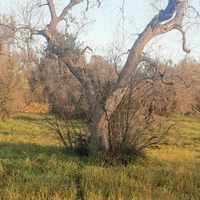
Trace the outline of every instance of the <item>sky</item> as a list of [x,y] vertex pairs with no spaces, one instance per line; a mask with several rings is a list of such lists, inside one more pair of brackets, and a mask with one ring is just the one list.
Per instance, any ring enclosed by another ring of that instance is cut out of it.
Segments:
[[[151,5],[149,0],[125,0],[124,9],[123,13],[121,9],[123,0],[106,0],[102,3],[102,7],[100,8],[91,9],[87,16],[91,15],[96,21],[93,25],[89,26],[89,28],[85,35],[81,35],[81,39],[88,45],[96,51],[93,53],[107,54],[108,50],[114,46],[122,50],[122,53],[128,52],[126,51],[131,48],[137,38],[139,33],[143,31],[145,27],[150,21],[158,12],[155,8]],[[182,49],[182,35],[179,31],[175,30],[171,31],[166,34],[155,37],[145,48],[146,53],[154,58],[158,58],[162,60],[171,60],[177,65],[182,59],[187,58],[199,60],[200,56],[200,38],[199,31],[200,23],[194,20],[197,26],[192,26],[188,29],[186,33],[187,43],[187,47],[191,49],[191,53],[187,55]],[[159,9],[165,9],[168,1],[163,0],[155,6]],[[199,1],[193,0],[188,1],[200,12],[200,5]],[[186,24],[187,20],[183,23]],[[124,56],[124,60],[126,59]]]
[[[98,54],[103,56],[107,55],[109,50],[114,48],[116,49],[120,49],[121,53],[125,53],[134,43],[137,38],[139,33],[141,33],[149,22],[158,12],[154,6],[150,5],[149,0],[125,0],[124,8],[122,12],[122,0],[104,0],[99,8],[95,6],[89,9],[84,15],[89,19],[96,22],[90,24],[83,28],[79,37],[79,41],[84,43],[85,46],[90,46],[93,50],[93,52],[88,52],[89,55]],[[163,60],[167,60],[171,59],[173,62],[177,63],[186,57],[198,60],[200,53],[200,37],[198,36],[199,30],[196,28],[189,28],[186,34],[187,40],[187,47],[192,50],[191,55],[186,55],[182,50],[182,35],[177,31],[172,31],[166,34],[154,38],[144,49],[152,58],[160,58]],[[80,24],[83,17],[83,15],[78,14],[86,8],[86,1],[84,2],[74,8],[71,13],[80,19]],[[9,5],[13,0],[0,0],[0,12],[3,13],[8,9]],[[58,14],[61,10],[70,0],[62,0],[54,0]],[[160,9],[164,9],[167,5],[167,1],[163,0],[162,3],[158,3],[156,6]],[[191,4],[193,2],[199,12],[200,3],[195,4],[195,0],[190,0]],[[38,43],[38,36],[34,38],[37,42],[36,46],[45,40],[40,39]],[[16,0],[13,2],[18,2],[22,4],[28,0]],[[90,0],[91,4],[92,6],[92,0]],[[46,20],[50,18],[47,16]]]

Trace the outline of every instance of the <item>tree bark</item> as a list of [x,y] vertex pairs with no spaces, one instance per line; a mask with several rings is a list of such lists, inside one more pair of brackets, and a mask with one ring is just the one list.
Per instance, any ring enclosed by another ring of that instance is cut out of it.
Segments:
[[109,128],[108,127],[108,123],[107,118],[104,111],[102,109],[100,112],[96,112],[93,116],[93,128],[91,137],[90,148],[90,155],[92,156],[97,154],[99,150],[100,151],[104,151],[106,152],[110,150],[110,141],[108,132]]

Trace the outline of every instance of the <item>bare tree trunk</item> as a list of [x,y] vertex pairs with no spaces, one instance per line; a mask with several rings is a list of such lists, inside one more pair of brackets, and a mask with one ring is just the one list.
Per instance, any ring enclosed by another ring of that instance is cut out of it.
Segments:
[[93,128],[91,137],[90,150],[90,154],[91,156],[96,154],[99,150],[104,151],[106,152],[110,150],[110,142],[108,130],[109,130],[108,125],[107,117],[106,117],[105,113],[101,112],[97,113],[93,116]]

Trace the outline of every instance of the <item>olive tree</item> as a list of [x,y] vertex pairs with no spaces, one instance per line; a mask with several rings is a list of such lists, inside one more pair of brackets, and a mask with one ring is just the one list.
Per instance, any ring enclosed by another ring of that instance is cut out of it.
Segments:
[[[133,43],[131,49],[129,50],[127,59],[123,67],[118,74],[117,80],[109,92],[103,100],[101,95],[94,86],[93,81],[90,75],[84,54],[84,50],[75,53],[69,50],[63,57],[62,61],[81,84],[85,92],[87,101],[91,112],[93,125],[93,129],[91,137],[90,149],[91,155],[96,154],[97,150],[110,151],[111,147],[111,143],[110,141],[112,136],[109,133],[109,120],[124,96],[126,94],[128,86],[131,80],[132,74],[139,64],[143,62],[150,63],[149,67],[154,69],[155,74],[145,79],[154,80],[156,76],[159,76],[163,84],[173,85],[174,81],[174,76],[171,81],[166,81],[165,73],[159,72],[155,61],[149,57],[144,56],[143,51],[146,45],[155,37],[173,30],[178,30],[182,35],[182,48],[185,53],[190,53],[186,46],[186,35],[182,25],[184,16],[184,13],[188,3],[188,0],[168,0],[166,8],[157,12],[157,13],[150,21],[139,35],[137,39]],[[29,30],[30,35],[41,35],[45,38],[47,42],[54,42],[64,36],[58,31],[57,26],[61,21],[65,20],[69,12],[74,7],[86,1],[82,0],[71,0],[63,9],[59,16],[56,12],[55,5],[53,0],[48,0],[44,1],[36,1],[35,5],[41,8],[46,6],[49,11],[51,19],[50,23],[46,25],[43,29],[38,29],[27,24],[26,29]],[[92,0],[86,0],[87,4],[87,10]],[[93,0],[100,6],[101,2],[98,0]],[[126,1],[122,1],[124,5]]]

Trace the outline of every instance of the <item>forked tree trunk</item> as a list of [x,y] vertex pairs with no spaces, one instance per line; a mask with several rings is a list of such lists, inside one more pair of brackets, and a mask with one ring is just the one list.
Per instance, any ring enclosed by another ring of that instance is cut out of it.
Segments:
[[[96,154],[99,148],[101,150],[109,151],[111,147],[110,142],[108,120],[111,116],[120,102],[126,91],[128,84],[130,80],[131,74],[137,66],[141,61],[145,61],[150,62],[150,58],[143,57],[142,52],[147,43],[153,38],[157,35],[163,34],[175,29],[179,30],[183,36],[183,49],[187,54],[190,51],[185,48],[186,42],[185,33],[182,28],[182,23],[185,7],[188,1],[189,0],[168,0],[168,4],[166,8],[158,13],[150,22],[143,31],[133,45],[129,53],[129,55],[124,67],[123,68],[113,89],[108,96],[104,104],[104,108],[99,102],[93,85],[93,81],[87,72],[87,66],[83,55],[77,56],[73,55],[67,55],[65,59],[63,60],[70,70],[79,81],[82,85],[86,93],[88,102],[90,106],[92,114],[93,120],[93,130],[91,138],[90,150],[92,155]],[[53,40],[52,38],[51,28],[56,26],[65,16],[72,7],[84,1],[85,0],[71,0],[69,4],[63,10],[62,14],[58,18],[56,15],[53,0],[47,0],[52,19],[50,24],[45,30],[32,32],[32,34],[41,34],[49,40]],[[50,36],[43,34],[47,28],[51,34]]]

